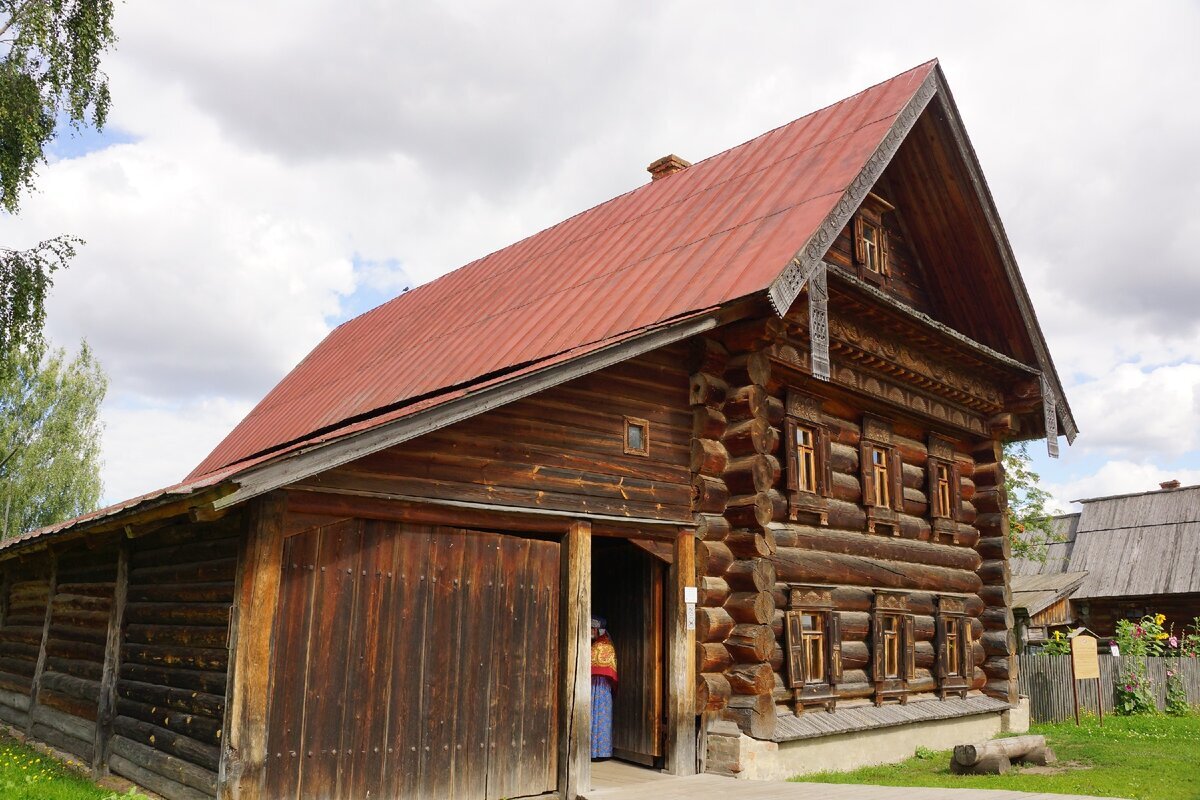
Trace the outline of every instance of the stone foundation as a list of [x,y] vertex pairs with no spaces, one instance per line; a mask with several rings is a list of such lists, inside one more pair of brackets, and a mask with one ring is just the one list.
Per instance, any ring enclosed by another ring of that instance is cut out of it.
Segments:
[[717,723],[708,731],[706,772],[754,780],[785,780],[794,776],[826,771],[849,771],[860,767],[901,762],[913,756],[918,746],[934,750],[949,750],[956,745],[991,739],[1003,730],[1018,731],[1017,727],[1004,727],[1020,723],[1023,708],[1025,729],[1028,728],[1028,700],[1021,708],[1004,711],[819,737],[780,742],[757,740],[743,734],[731,723]]

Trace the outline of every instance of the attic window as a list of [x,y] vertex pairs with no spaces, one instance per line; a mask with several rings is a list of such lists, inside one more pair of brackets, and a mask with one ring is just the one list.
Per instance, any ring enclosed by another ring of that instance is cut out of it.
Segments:
[[883,224],[883,216],[895,208],[872,192],[863,202],[854,218],[853,229],[855,256],[860,276],[878,282],[890,275],[890,268],[888,232]]
[[647,420],[625,416],[624,421],[624,446],[623,450],[625,454],[645,456],[649,456],[649,424]]

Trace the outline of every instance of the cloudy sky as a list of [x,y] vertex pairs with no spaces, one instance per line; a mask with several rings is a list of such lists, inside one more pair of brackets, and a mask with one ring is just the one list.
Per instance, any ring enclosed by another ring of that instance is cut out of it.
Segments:
[[105,498],[114,502],[179,480],[332,327],[396,294],[645,182],[646,164],[669,151],[697,161],[934,57],[940,59],[996,199],[1083,434],[1058,462],[1036,462],[1057,499],[1150,489],[1169,477],[1200,484],[1200,81],[1200,3],[962,3],[456,2],[436,11],[430,3],[129,0],[117,5],[118,48],[105,61],[115,101],[105,133],[62,138],[19,218],[0,217],[0,244],[20,247],[65,231],[88,240],[72,269],[58,277],[49,308],[49,333],[63,347],[88,339],[112,380],[105,408]]

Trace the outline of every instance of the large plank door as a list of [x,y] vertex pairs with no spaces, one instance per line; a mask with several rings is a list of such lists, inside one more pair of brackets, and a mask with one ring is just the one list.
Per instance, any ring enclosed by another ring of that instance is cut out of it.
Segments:
[[665,564],[641,549],[626,544],[621,547],[597,551],[593,579],[593,609],[606,617],[617,655],[619,681],[614,700],[614,755],[623,759],[651,765],[663,754],[663,596]]
[[401,797],[428,800],[517,798],[554,791],[557,778],[559,544],[498,534],[362,520],[347,520],[298,533],[286,540],[272,660],[271,700],[268,715],[267,797],[309,800]]

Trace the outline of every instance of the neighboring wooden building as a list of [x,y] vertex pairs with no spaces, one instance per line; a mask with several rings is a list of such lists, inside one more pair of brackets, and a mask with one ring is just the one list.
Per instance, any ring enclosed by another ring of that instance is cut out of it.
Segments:
[[1087,573],[1068,594],[1071,613],[1079,623],[1104,636],[1113,636],[1118,619],[1141,619],[1144,615],[1162,613],[1178,632],[1200,615],[1200,486],[1180,487],[1178,481],[1163,483],[1158,491],[1076,500],[1084,506],[1082,512],[1056,518],[1056,528],[1062,539],[1049,546],[1046,562],[1018,560],[1013,567],[1019,582],[1062,579],[1065,574]]
[[618,757],[684,774],[702,768],[746,772],[751,747],[787,748],[840,732],[925,721],[921,736],[958,718],[993,722],[1017,700],[1000,440],[1074,436],[1074,425],[994,206],[940,69],[932,62],[693,166],[673,156],[652,164],[653,182],[406,294],[340,327],[274,389],[181,485],[0,545],[0,719],[171,798],[575,797],[589,785],[589,614],[604,613],[617,643],[621,677],[615,713]]

